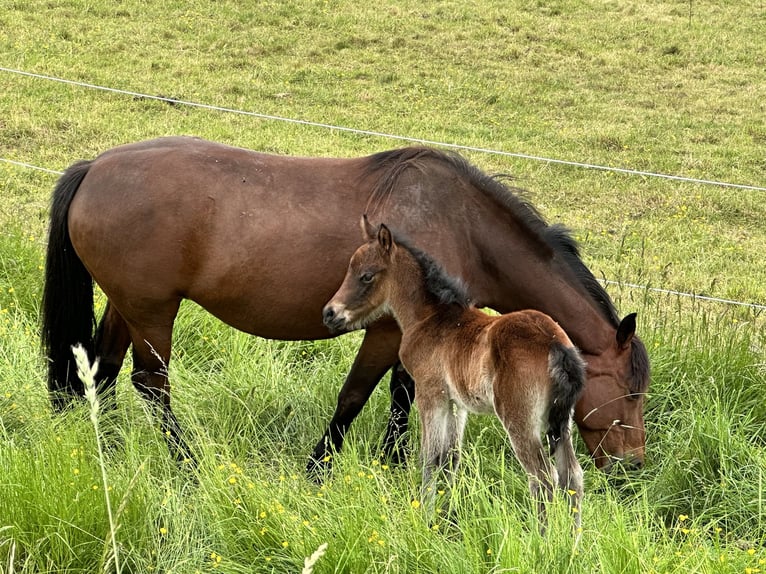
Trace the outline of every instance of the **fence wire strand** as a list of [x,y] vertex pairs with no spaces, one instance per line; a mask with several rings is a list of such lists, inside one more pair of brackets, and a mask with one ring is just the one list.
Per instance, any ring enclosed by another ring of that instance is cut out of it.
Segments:
[[155,100],[202,109],[249,116],[265,120],[277,121],[361,135],[377,137],[463,151],[475,152],[587,169],[605,171],[630,175],[664,179],[689,183],[758,191],[766,191],[766,187],[747,184],[741,184],[625,168],[552,158],[529,154],[444,142],[416,137],[393,134],[372,130],[361,129],[262,113],[189,101],[103,86],[10,68],[0,67],[0,71],[28,77],[61,83],[79,87],[104,91],[139,98]]
[[[378,137],[464,151],[469,151],[589,169],[599,170],[638,176],[652,177],[691,183],[757,191],[766,191],[766,187],[725,182],[608,166],[550,158],[539,156],[443,142],[426,139],[334,125],[218,106],[119,89],[8,68],[0,67],[0,71],[40,79],[81,87],[147,99],[161,101],[214,111],[244,115],[266,120],[277,121],[362,135]],[[612,280],[602,279],[603,284],[688,298],[704,301],[744,307],[759,311],[766,310],[766,305],[738,301]],[[0,158],[0,161],[16,166],[61,176],[63,171],[55,170],[8,158]]]

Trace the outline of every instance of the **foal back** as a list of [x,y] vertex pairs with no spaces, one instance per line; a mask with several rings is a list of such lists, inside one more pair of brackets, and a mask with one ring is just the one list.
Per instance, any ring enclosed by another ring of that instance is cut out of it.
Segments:
[[[493,398],[495,411],[505,428],[517,458],[528,474],[531,494],[538,500],[538,513],[542,522],[545,518],[545,500],[552,500],[553,490],[557,486],[567,493],[576,526],[580,525],[580,505],[583,494],[583,474],[572,444],[571,427],[574,406],[582,391],[585,379],[585,364],[576,348],[561,327],[547,315],[533,310],[525,310],[498,317],[492,325],[489,338],[491,367],[493,374]],[[556,462],[553,468],[545,450],[550,452]],[[541,437],[544,433],[547,438],[548,450],[543,444]]]

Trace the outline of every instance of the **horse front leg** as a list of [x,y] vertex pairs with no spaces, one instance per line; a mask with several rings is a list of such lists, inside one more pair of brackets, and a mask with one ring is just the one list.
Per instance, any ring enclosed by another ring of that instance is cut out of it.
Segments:
[[349,373],[339,394],[335,412],[326,431],[315,447],[307,465],[307,473],[315,479],[331,469],[333,454],[341,450],[346,431],[368,400],[372,392],[387,370],[397,361],[398,349],[401,338],[401,333],[393,320],[386,320],[368,327],[362,343]]
[[406,459],[408,451],[406,437],[410,412],[415,396],[415,383],[400,361],[391,369],[390,387],[391,399],[390,413],[385,436],[382,445],[383,457],[393,464],[402,464]]

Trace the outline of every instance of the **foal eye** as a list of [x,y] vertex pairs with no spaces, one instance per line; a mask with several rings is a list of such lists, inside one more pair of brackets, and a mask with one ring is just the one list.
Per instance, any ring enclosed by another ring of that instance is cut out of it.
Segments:
[[360,281],[363,283],[368,284],[372,282],[374,278],[374,274],[370,272],[366,272],[360,277]]

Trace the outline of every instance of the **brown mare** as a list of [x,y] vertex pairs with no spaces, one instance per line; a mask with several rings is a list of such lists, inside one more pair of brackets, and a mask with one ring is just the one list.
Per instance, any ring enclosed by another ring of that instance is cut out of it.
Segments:
[[[456,155],[425,148],[406,148],[353,159],[283,157],[264,154],[187,137],[172,137],[120,146],[69,168],[53,192],[42,314],[44,347],[49,359],[48,383],[57,407],[63,394],[83,394],[72,364],[70,346],[79,342],[100,359],[100,387],[112,388],[129,346],[133,343],[133,383],[143,394],[161,406],[166,430],[178,438],[178,427],[171,409],[167,374],[173,325],[182,298],[193,300],[225,322],[245,332],[273,339],[320,339],[332,336],[322,322],[322,307],[343,280],[349,258],[359,244],[358,220],[364,212],[374,221],[397,222],[393,229],[433,256],[451,275],[463,279],[476,306],[492,308],[502,313],[529,307],[543,311],[559,322],[580,349],[588,365],[588,381],[574,417],[597,466],[607,470],[617,460],[629,467],[641,466],[644,454],[643,398],[649,381],[648,357],[635,333],[634,315],[619,321],[610,299],[580,259],[572,238],[559,226],[550,226],[510,189]],[[310,467],[325,465],[382,376],[396,364],[401,333],[392,318],[382,318],[367,328],[361,347],[341,391],[332,421],[313,452]],[[390,454],[406,424],[410,404],[406,373],[395,367],[392,377],[392,411],[384,446]],[[109,300],[97,327],[93,313],[93,280]]]
[[[365,218],[363,224],[367,242],[353,254],[342,285],[323,310],[324,322],[333,331],[360,328],[391,312],[401,329],[400,360],[415,382],[415,396],[421,419],[421,453],[424,493],[429,491],[434,471],[447,470],[451,476],[457,469],[467,413],[496,414],[506,430],[517,458],[528,474],[530,492],[537,502],[540,525],[545,525],[546,503],[552,499],[556,485],[568,493],[576,526],[580,525],[580,503],[583,493],[583,476],[570,437],[573,408],[585,383],[585,365],[578,352],[563,330],[548,316],[532,309],[492,317],[470,306],[470,299],[461,284],[449,278],[429,256],[394,237],[383,223],[376,231]],[[540,438],[544,430],[557,465],[553,468]]]

